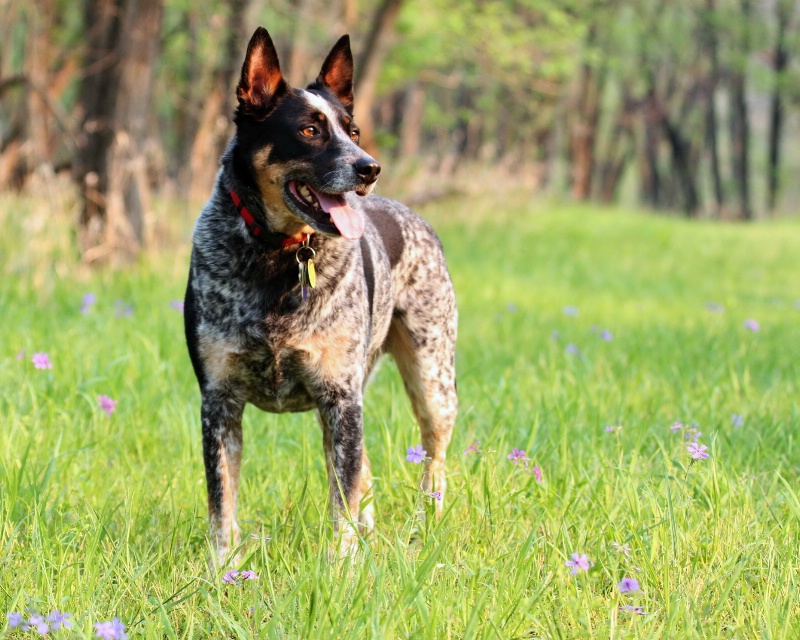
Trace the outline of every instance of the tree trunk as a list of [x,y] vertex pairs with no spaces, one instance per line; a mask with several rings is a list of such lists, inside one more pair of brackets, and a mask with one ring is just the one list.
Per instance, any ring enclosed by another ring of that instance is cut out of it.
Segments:
[[374,131],[373,110],[376,101],[378,80],[382,66],[390,45],[392,32],[403,0],[383,0],[375,13],[364,48],[359,56],[355,71],[355,115],[361,129],[361,146],[373,156],[377,156],[379,151]]
[[83,194],[84,205],[79,224],[79,244],[86,260],[109,257],[128,261],[145,243],[145,217],[149,207],[146,152],[155,61],[158,53],[162,8],[162,0],[87,0],[85,17],[90,46],[87,70],[80,98],[84,114],[82,130],[84,142],[76,160],[76,176]]
[[223,59],[214,74],[212,89],[203,109],[189,160],[191,176],[188,192],[189,199],[194,202],[204,201],[209,195],[219,166],[217,160],[223,152],[230,133],[230,115],[233,111],[235,90],[234,84],[237,72],[237,65],[242,54],[240,48],[245,39],[244,14],[248,0],[232,0],[229,4],[229,12],[225,29],[227,36]]
[[770,99],[768,141],[766,210],[770,212],[774,211],[779,190],[780,166],[780,146],[784,115],[784,77],[789,61],[789,53],[787,43],[787,31],[793,8],[793,3],[785,0],[777,0],[775,4],[776,20],[776,36],[774,49],[771,60],[774,73],[772,93]]
[[750,48],[749,35],[749,21],[752,17],[751,0],[740,0],[742,33],[740,49],[741,55],[741,61],[737,63],[731,74],[730,87],[730,120],[732,173],[738,196],[738,216],[745,220],[751,220],[753,216],[750,198],[749,171],[749,117],[746,99],[746,58]]
[[[570,153],[572,169],[571,181],[572,185],[572,198],[581,201],[591,198],[592,182],[595,166],[595,150],[600,109],[600,101],[602,93],[604,73],[585,61],[579,75],[576,105],[570,133]],[[593,24],[589,30],[586,42],[587,49],[595,45],[596,38],[596,29]]]
[[720,74],[718,57],[716,0],[706,0],[706,13],[703,20],[703,29],[710,66],[706,97],[706,141],[709,153],[711,178],[715,205],[714,216],[718,218],[724,206],[724,194],[722,185],[717,130],[718,132],[718,121],[716,111],[716,92]]

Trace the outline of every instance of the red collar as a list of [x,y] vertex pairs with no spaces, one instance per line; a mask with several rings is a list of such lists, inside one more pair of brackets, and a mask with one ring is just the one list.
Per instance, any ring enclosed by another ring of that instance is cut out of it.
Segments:
[[271,232],[256,222],[254,217],[242,202],[238,195],[235,191],[230,190],[230,194],[237,210],[245,222],[250,232],[253,236],[264,240],[273,239],[283,247],[287,247],[302,243],[309,239],[310,234],[300,234],[296,236],[288,236]]

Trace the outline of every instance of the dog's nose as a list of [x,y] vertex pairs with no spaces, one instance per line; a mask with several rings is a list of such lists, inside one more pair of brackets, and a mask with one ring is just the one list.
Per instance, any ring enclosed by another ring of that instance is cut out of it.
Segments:
[[381,169],[380,165],[372,158],[367,156],[358,160],[355,164],[355,169],[357,173],[363,180],[367,184],[371,184],[376,181]]

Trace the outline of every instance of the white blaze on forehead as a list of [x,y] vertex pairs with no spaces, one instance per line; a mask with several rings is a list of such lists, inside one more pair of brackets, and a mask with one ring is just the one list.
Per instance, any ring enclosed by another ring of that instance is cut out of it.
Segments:
[[331,123],[332,131],[334,136],[343,140],[349,142],[355,146],[350,136],[350,132],[344,130],[339,119],[339,115],[335,111],[330,103],[323,98],[311,92],[301,89],[303,97],[309,105],[325,115],[326,119]]

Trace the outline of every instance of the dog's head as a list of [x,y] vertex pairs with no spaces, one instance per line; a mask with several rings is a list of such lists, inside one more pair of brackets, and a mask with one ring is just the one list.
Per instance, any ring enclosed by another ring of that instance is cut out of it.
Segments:
[[293,235],[311,230],[328,235],[357,239],[363,234],[365,224],[363,212],[350,206],[344,196],[348,191],[364,196],[372,190],[380,171],[378,163],[358,146],[359,130],[353,119],[353,63],[348,36],[343,36],[329,53],[316,80],[304,90],[290,87],[281,73],[275,47],[267,31],[260,26],[250,40],[237,91],[239,105],[236,112],[237,144],[234,154],[235,167],[254,181],[262,196],[270,224],[275,231]]

